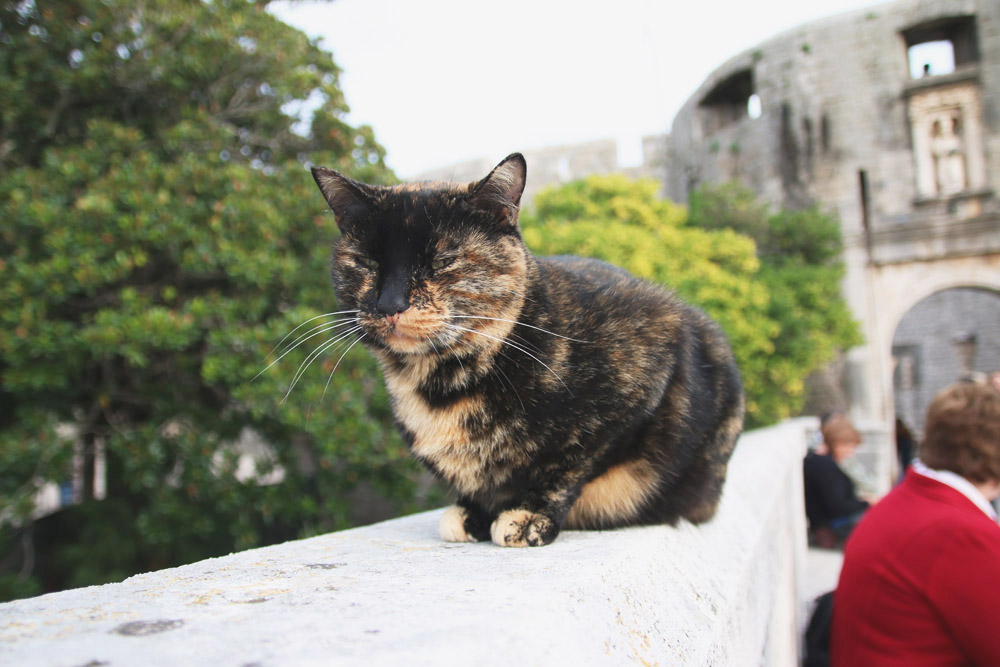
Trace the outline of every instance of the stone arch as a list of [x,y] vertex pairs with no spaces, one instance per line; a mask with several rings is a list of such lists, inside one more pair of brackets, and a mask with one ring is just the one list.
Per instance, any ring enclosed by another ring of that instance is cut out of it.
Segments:
[[868,342],[876,344],[882,354],[888,354],[895,332],[906,313],[923,300],[937,293],[953,288],[976,288],[1000,293],[1000,255],[944,259],[930,264],[917,262],[876,267],[873,283],[873,297],[878,300],[874,307],[878,314],[877,340]]
[[887,485],[894,476],[895,462],[894,426],[895,420],[894,364],[892,352],[894,335],[905,315],[921,302],[935,294],[954,288],[967,288],[980,289],[1000,294],[1000,254],[945,258],[934,262],[909,262],[868,267],[865,331],[867,342],[863,352],[867,371],[863,377],[863,388],[874,392],[872,404],[874,417],[887,427],[885,448],[879,455],[878,475]]
[[[1000,290],[964,285],[936,292],[919,301],[902,317],[894,333],[891,352],[894,362],[893,393],[895,415],[901,417],[918,436],[922,430],[923,415],[932,397],[941,389],[971,372],[986,373],[1000,368],[1000,345],[995,332],[1000,331]],[[963,355],[962,350],[975,352],[973,357]],[[957,345],[961,339],[966,345]]]
[[[940,259],[932,263],[912,262],[869,267],[869,319],[866,327],[868,353],[875,362],[869,369],[875,373],[869,377],[879,389],[882,418],[889,430],[883,461],[888,480],[895,476],[889,471],[898,470],[895,464],[894,426],[896,413],[896,369],[893,362],[893,342],[904,317],[920,304],[937,295],[953,289],[968,289],[984,291],[1000,299],[1000,254]],[[919,439],[922,413],[911,417],[908,425],[916,431],[915,436]],[[920,398],[909,412],[921,413],[928,398]],[[950,341],[946,341],[947,353],[954,354]]]

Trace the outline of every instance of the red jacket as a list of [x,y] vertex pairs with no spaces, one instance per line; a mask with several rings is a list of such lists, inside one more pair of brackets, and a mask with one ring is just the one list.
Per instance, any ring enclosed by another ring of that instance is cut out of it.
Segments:
[[935,480],[910,471],[901,484],[868,512],[846,543],[844,563],[834,601],[831,655],[833,664],[848,667],[891,665],[1000,665],[1000,526],[960,492]]

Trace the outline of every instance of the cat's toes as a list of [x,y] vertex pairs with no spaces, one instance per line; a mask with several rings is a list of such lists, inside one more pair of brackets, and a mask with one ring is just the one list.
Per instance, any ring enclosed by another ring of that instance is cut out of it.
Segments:
[[441,517],[439,528],[440,537],[444,540],[450,542],[474,542],[478,540],[466,531],[466,521],[468,517],[467,511],[463,508],[456,505],[448,508]]
[[501,513],[493,523],[491,529],[492,541],[501,546],[515,547],[536,546],[546,545],[552,542],[558,534],[558,528],[554,522],[546,516],[525,510],[511,510]]

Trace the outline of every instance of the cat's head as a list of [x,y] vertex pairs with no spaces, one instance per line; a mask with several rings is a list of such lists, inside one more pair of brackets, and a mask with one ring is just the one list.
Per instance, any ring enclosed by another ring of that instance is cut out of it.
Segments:
[[313,175],[336,218],[341,234],[332,252],[332,277],[340,308],[356,310],[367,345],[401,354],[439,354],[445,351],[492,347],[507,334],[523,303],[528,254],[521,241],[517,221],[520,198],[525,185],[526,165],[522,155],[513,153],[481,180],[470,184],[418,183],[387,187],[362,184],[326,168],[313,168]]

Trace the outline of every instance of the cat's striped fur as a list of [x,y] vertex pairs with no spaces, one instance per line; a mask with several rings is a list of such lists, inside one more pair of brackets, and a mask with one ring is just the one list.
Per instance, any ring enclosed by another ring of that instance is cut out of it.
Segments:
[[707,521],[716,512],[729,458],[742,427],[743,397],[738,372],[728,345],[717,324],[670,293],[603,262],[569,257],[535,258],[521,241],[516,217],[526,174],[524,158],[514,153],[482,180],[473,184],[421,183],[390,187],[362,185],[328,169],[314,169],[314,177],[335,214],[341,233],[332,255],[333,284],[341,307],[357,311],[366,344],[382,366],[399,429],[415,456],[456,489],[458,503],[441,518],[441,537],[453,541],[488,540],[507,546],[548,545],[562,528],[609,528],[637,524]]

